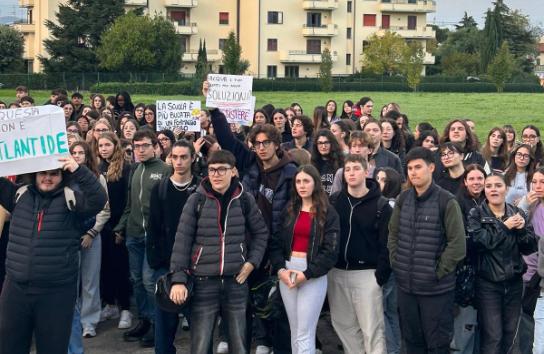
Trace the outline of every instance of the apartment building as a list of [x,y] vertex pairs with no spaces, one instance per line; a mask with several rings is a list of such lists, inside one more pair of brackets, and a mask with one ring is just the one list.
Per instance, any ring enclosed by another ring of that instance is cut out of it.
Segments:
[[[243,50],[242,56],[250,62],[249,74],[259,77],[314,77],[318,74],[322,51],[327,47],[332,55],[334,75],[348,75],[359,71],[366,41],[370,35],[387,31],[396,32],[408,41],[419,41],[426,49],[428,41],[435,38],[435,33],[427,24],[427,14],[436,11],[436,2],[431,0],[195,0],[125,0],[126,8],[142,7],[146,13],[163,15],[174,24],[184,50],[182,72],[194,74],[200,40],[206,40],[208,60],[214,71],[221,71],[222,50],[229,31],[235,31]],[[46,19],[53,19],[59,0],[19,0],[20,6],[28,8],[28,23],[17,25],[25,35],[25,57],[31,71],[41,71],[38,55],[46,55],[42,43],[49,33],[43,24]],[[428,52],[425,57],[425,64],[434,64],[434,57]]]

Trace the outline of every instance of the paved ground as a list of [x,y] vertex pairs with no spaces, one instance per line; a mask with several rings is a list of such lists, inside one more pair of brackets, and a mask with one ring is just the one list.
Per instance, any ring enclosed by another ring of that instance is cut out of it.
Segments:
[[[108,354],[112,353],[119,354],[149,354],[154,353],[153,348],[146,349],[139,347],[138,343],[128,343],[123,341],[122,336],[123,331],[118,329],[116,320],[109,321],[100,323],[97,329],[97,337],[89,339],[84,338],[83,341],[86,354]],[[325,314],[320,321],[318,327],[318,336],[322,343],[323,347],[323,354],[341,354],[344,352],[338,349],[338,345],[339,341],[329,321],[329,317]],[[176,340],[177,352],[183,354],[189,354],[189,332],[183,331],[180,326]]]

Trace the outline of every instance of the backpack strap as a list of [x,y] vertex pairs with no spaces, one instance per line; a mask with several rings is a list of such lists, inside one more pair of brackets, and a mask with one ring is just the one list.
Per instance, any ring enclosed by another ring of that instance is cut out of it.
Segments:
[[23,194],[27,192],[29,185],[25,185],[17,189],[17,190],[15,194],[15,203],[17,203],[19,201]]
[[68,187],[64,187],[64,194],[66,203],[68,210],[73,211],[75,211],[76,205],[75,191]]
[[377,230],[379,229],[379,225],[381,217],[382,217],[384,208],[388,205],[389,205],[389,200],[383,196],[380,196],[377,202],[377,208],[375,220],[374,225],[374,229]]

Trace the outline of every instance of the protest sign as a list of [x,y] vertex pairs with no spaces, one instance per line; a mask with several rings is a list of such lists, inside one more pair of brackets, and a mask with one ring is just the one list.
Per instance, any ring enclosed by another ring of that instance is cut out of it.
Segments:
[[218,108],[224,113],[229,123],[236,123],[244,125],[252,125],[253,112],[255,104],[255,98],[252,94],[252,87],[253,79],[251,76],[229,75],[209,74],[207,80],[209,84],[209,88],[206,100],[206,106]]
[[199,117],[201,109],[201,105],[200,101],[156,101],[157,111],[157,131],[165,129],[174,130],[175,128],[179,128],[184,131],[196,132],[200,132],[200,122]]
[[34,107],[0,110],[0,176],[15,175],[59,168],[62,166],[58,161],[58,157],[65,156],[69,153],[67,141],[64,114],[62,108],[52,105]]

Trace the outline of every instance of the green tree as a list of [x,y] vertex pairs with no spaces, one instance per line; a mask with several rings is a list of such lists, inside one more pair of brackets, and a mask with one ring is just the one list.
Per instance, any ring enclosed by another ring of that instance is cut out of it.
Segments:
[[463,17],[459,23],[460,24],[455,25],[456,30],[467,28],[477,28],[477,23],[473,17],[468,15],[466,11],[465,11]]
[[0,73],[17,72],[21,72],[23,69],[23,58],[24,42],[23,35],[17,30],[6,25],[0,25]]
[[443,73],[450,76],[461,76],[478,75],[480,71],[480,64],[479,53],[450,52],[447,56],[443,56],[441,63]]
[[400,64],[403,56],[403,52],[406,45],[405,40],[397,34],[387,30],[383,36],[379,36],[374,34],[368,38],[368,45],[363,50],[363,70],[367,69],[377,74],[385,74],[391,76],[399,70]]
[[410,42],[404,46],[402,53],[402,59],[400,65],[400,71],[404,76],[406,80],[409,87],[415,92],[421,81],[421,76],[424,69],[424,62],[425,52],[421,44],[416,42]]
[[202,87],[202,82],[205,81],[207,76],[209,72],[209,68],[207,59],[206,42],[199,41],[199,47],[196,66],[196,71],[194,76],[192,80],[192,90],[194,94],[199,94]]
[[485,72],[490,62],[492,61],[496,54],[499,46],[502,41],[502,31],[500,22],[501,18],[498,14],[498,10],[488,10],[486,15],[486,19],[481,45],[480,51],[481,67],[482,71]]
[[231,31],[228,36],[223,49],[223,65],[225,74],[240,75],[244,74],[246,72],[250,65],[249,61],[241,59],[242,49],[236,37],[234,32]]
[[508,43],[504,41],[498,51],[495,57],[490,64],[487,70],[488,75],[497,88],[497,92],[503,92],[504,87],[507,81],[511,78],[514,71],[514,58],[510,51]]
[[138,16],[133,13],[127,13],[116,20],[103,34],[101,39],[102,43],[97,52],[100,62],[100,67],[110,71],[123,72],[146,72],[150,71],[165,72],[176,72],[180,69],[182,52],[180,41],[173,24],[165,18],[158,16]]
[[70,0],[60,4],[56,16],[56,21],[47,20],[45,23],[51,34],[51,38],[44,41],[44,45],[50,57],[41,57],[40,59],[47,73],[68,71],[75,72],[86,72],[98,70],[98,59],[94,50],[100,46],[101,34],[116,18],[124,14],[124,0]]
[[319,74],[321,91],[325,92],[329,92],[333,89],[332,75],[332,71],[333,63],[331,54],[329,49],[325,48],[322,53],[321,58],[320,69]]

